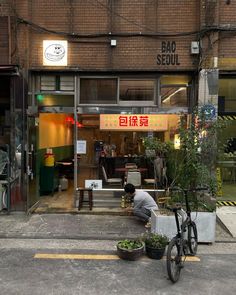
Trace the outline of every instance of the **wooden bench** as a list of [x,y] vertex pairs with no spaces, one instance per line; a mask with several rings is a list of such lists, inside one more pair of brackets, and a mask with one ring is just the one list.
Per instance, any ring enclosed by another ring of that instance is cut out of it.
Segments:
[[[77,188],[77,192],[79,192],[79,201],[78,210],[81,210],[82,207],[84,202],[88,202],[89,204],[89,209],[92,210],[93,206],[93,189],[91,188]],[[87,192],[88,196],[88,200],[84,200],[84,193]]]

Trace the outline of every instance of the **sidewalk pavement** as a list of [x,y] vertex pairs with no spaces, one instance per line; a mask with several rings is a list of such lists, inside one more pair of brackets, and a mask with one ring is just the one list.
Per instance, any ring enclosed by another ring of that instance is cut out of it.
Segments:
[[223,225],[232,236],[232,237],[236,238],[236,206],[223,206],[218,208],[217,209],[216,211],[217,215],[218,221],[222,223]]
[[[133,216],[98,215],[74,214],[39,214],[27,215],[23,213],[16,212],[9,215],[0,215],[0,238],[52,239],[69,239],[92,240],[117,240],[125,238],[136,238],[146,232],[146,229],[143,223],[138,220]],[[216,229],[216,242],[236,242],[236,237],[231,235],[229,232],[221,222],[217,222]],[[236,208],[235,206],[235,213],[230,214],[235,218]]]

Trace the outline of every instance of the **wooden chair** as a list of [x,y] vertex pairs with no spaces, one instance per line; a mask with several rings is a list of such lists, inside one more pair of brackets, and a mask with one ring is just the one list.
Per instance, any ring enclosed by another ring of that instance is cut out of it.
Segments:
[[125,182],[133,184],[136,187],[141,187],[142,185],[141,177],[141,173],[138,171],[128,171],[127,176],[127,181]]
[[122,178],[108,178],[107,175],[106,171],[104,167],[105,166],[101,166],[104,179],[106,183],[106,184],[111,185],[120,185],[122,188],[122,182],[123,182]]
[[157,188],[157,182],[159,181],[157,177],[157,174],[155,164],[155,160],[154,162],[154,166],[153,164],[154,172],[154,178],[147,178],[143,179],[144,184],[151,185],[153,185],[154,189]]

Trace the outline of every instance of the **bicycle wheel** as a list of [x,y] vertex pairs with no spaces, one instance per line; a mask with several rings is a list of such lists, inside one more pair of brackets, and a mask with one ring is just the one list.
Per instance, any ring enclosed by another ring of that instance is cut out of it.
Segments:
[[177,282],[179,278],[181,269],[182,267],[180,251],[180,247],[176,238],[173,238],[170,242],[167,249],[167,272],[170,279],[173,283]]
[[195,222],[191,222],[188,226],[188,245],[190,252],[191,255],[196,255],[197,251],[198,243],[198,239],[197,228]]

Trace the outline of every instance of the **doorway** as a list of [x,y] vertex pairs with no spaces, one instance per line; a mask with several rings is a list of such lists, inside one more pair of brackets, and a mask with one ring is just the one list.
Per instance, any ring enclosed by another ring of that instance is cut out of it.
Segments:
[[[142,178],[153,178],[152,171],[149,166],[145,153],[144,147],[142,143],[143,138],[151,135],[158,138],[163,141],[173,140],[178,121],[178,115],[168,115],[168,128],[164,131],[160,131],[112,130],[100,130],[100,114],[78,114],[76,121],[73,114],[59,113],[41,113],[39,116],[39,143],[37,163],[41,171],[45,165],[44,160],[48,150],[52,150],[55,160],[54,176],[53,177],[55,186],[53,192],[42,189],[43,183],[43,173],[39,172],[39,187],[41,206],[35,212],[42,212],[46,210],[52,212],[74,212],[78,211],[76,204],[75,183],[77,183],[77,187],[85,187],[86,181],[96,180],[102,182],[102,189],[107,189],[111,188],[105,181],[101,166],[105,166],[108,178],[124,178],[124,174],[120,168],[124,167],[126,163],[132,161],[140,168],[142,168]],[[105,199],[105,190],[102,194],[94,193],[94,204],[100,207],[107,206],[109,197]],[[80,152],[77,152],[77,143],[86,144]],[[112,187],[121,191],[120,185]],[[119,202],[114,202],[114,207],[119,207]],[[77,165],[75,171],[75,154],[77,159]],[[62,181],[67,182],[67,184],[64,188]],[[118,197],[123,193],[120,191]]]

